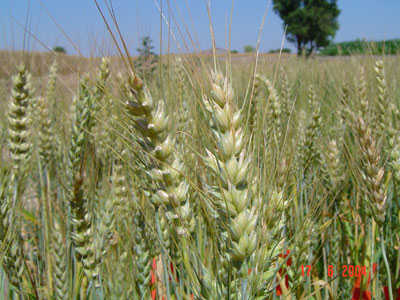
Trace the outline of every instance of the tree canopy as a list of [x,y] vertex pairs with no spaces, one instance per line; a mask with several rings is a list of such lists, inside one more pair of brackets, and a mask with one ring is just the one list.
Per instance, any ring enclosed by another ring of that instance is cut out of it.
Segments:
[[302,54],[305,49],[310,54],[316,49],[326,46],[334,36],[339,27],[337,19],[340,13],[340,11],[337,6],[337,0],[273,0],[273,10],[280,16],[284,23],[284,27],[288,26],[286,31],[288,40],[297,46],[298,54]]
[[55,46],[53,49],[53,51],[58,53],[65,54],[67,53],[66,49],[64,47],[60,46]]
[[156,69],[157,64],[158,60],[158,56],[153,52],[154,46],[152,45],[153,41],[150,37],[151,36],[145,36],[141,38],[141,44],[139,48],[135,50],[137,50],[139,55],[135,61],[135,66],[136,70],[141,76],[146,77],[152,72]]
[[256,51],[256,50],[253,46],[249,45],[245,45],[244,48],[244,52],[247,53],[252,53]]

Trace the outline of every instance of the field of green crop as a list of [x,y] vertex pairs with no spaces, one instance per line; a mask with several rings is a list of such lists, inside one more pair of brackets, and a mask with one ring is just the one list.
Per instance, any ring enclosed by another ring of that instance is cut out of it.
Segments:
[[351,55],[396,55],[400,53],[400,39],[392,39],[394,40],[380,41],[375,42],[359,40],[354,41],[337,43],[333,43],[323,48],[320,52],[321,55],[335,56],[340,55],[348,56]]
[[303,58],[294,56],[260,55],[258,62],[252,54],[235,57],[204,55],[165,55],[154,72],[135,69],[130,59],[119,57],[95,59],[33,53],[2,52],[0,71],[0,126],[1,130],[0,183],[0,299],[192,299],[400,299],[400,57]]

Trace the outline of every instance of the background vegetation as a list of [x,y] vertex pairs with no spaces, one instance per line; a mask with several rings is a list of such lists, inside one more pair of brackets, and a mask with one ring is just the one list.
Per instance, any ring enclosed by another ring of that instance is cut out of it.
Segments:
[[273,0],[273,10],[280,16],[283,21],[283,25],[285,29],[287,40],[296,46],[298,55],[305,54],[310,55],[316,50],[327,45],[334,37],[339,27],[338,18],[340,11],[337,5],[337,0]]
[[395,55],[399,54],[400,48],[400,39],[392,39],[394,40],[380,41],[370,41],[360,40],[345,42],[337,43],[333,43],[323,48],[320,52],[321,55],[327,55],[332,56],[343,55],[345,56],[361,54],[372,55]]

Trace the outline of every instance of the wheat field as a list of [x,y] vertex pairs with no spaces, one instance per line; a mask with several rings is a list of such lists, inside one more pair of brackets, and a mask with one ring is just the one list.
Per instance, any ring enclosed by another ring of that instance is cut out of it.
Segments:
[[307,59],[290,55],[234,55],[165,55],[155,71],[135,70],[131,59],[120,57],[88,58],[49,54],[0,52],[1,127],[0,246],[1,256],[0,299],[325,299],[400,299],[400,60],[398,56],[375,57],[363,56]]

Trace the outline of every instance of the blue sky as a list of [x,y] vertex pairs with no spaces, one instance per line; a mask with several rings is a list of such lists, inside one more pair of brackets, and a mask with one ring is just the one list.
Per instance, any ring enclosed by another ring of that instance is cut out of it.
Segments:
[[[80,53],[84,55],[106,55],[115,52],[110,36],[93,0],[0,0],[0,49],[27,49],[42,50],[59,45],[65,47],[70,54]],[[205,0],[113,0],[113,7],[124,38],[133,54],[138,46],[140,37],[149,34],[153,40],[156,52],[162,51],[181,52],[192,51],[194,46],[203,50],[211,48],[209,23]],[[339,18],[340,27],[334,41],[344,41],[356,39],[378,40],[400,38],[400,0],[339,0],[338,5],[341,10]],[[233,5],[231,48],[242,52],[244,45],[256,45],[264,10],[267,6],[268,0],[235,0]],[[232,0],[211,0],[211,15],[216,38],[217,47],[226,48]],[[283,33],[282,22],[269,6],[259,48],[262,52],[281,47]],[[160,29],[160,14],[156,4],[162,5],[165,19]],[[165,20],[170,22],[170,43],[168,43],[169,30]],[[107,15],[103,0],[98,0]],[[24,33],[23,27],[27,28],[32,34]],[[285,41],[285,46],[294,49],[292,45]],[[160,32],[162,32],[162,47],[160,47]],[[168,3],[172,9],[168,12]]]

